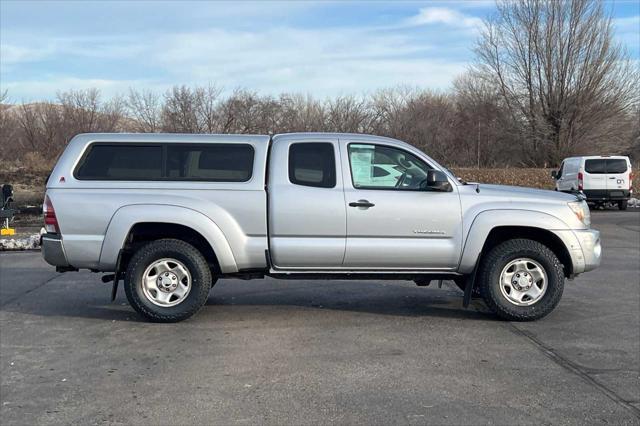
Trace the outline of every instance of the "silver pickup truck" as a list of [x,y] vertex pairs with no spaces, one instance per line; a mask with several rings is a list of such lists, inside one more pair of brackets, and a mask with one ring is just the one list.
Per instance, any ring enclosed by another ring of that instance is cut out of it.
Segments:
[[122,278],[127,298],[134,309],[148,320],[173,323],[190,317],[203,306],[215,281],[221,278],[247,278],[386,279],[411,280],[422,286],[436,280],[452,280],[464,291],[463,303],[466,307],[472,297],[481,297],[493,312],[507,320],[537,320],[552,311],[561,298],[565,279],[598,267],[601,255],[599,232],[590,228],[590,212],[585,202],[575,195],[516,187],[464,183],[412,145],[388,138],[353,134],[302,133],[275,135],[81,134],[69,143],[48,180],[44,206],[46,234],[42,238],[43,258],[60,272],[84,269],[106,273],[102,281],[113,282],[113,297]]

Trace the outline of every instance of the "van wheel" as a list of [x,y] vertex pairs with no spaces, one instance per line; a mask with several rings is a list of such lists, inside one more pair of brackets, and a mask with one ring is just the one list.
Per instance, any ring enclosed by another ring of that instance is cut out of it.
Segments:
[[482,297],[489,308],[501,318],[511,321],[529,321],[539,319],[550,313],[558,304],[563,292],[565,278],[562,265],[552,251],[544,245],[536,241],[525,239],[514,239],[502,243],[492,249],[483,259],[479,274],[479,284]]
[[188,318],[195,314],[204,304],[207,300],[212,281],[210,268],[201,253],[191,245],[183,241],[174,239],[161,239],[149,243],[143,246],[135,252],[128,265],[125,278],[125,291],[128,301],[135,310],[147,319],[154,322],[177,322]]
[[619,210],[626,210],[628,205],[628,200],[621,200],[619,201],[618,202],[618,206]]

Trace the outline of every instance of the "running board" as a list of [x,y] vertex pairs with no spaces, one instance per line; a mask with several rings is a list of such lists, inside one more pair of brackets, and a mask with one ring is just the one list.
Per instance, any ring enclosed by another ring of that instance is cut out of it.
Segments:
[[346,280],[350,279],[361,280],[378,280],[382,279],[395,280],[414,280],[417,278],[428,278],[434,280],[452,280],[463,275],[453,272],[430,271],[420,270],[406,270],[402,271],[394,270],[314,270],[287,270],[271,268],[267,274],[270,277],[281,279],[329,279]]

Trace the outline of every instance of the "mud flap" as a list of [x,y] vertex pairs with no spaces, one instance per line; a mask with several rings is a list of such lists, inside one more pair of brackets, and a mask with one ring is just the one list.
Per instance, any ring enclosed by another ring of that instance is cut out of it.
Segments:
[[116,298],[117,294],[118,286],[120,278],[121,273],[120,272],[121,262],[123,254],[123,250],[120,250],[118,255],[114,276],[111,294],[111,302],[114,302]]
[[475,266],[471,274],[467,277],[466,282],[463,299],[463,307],[466,308],[469,306],[472,296],[473,292],[473,288],[475,283],[479,261],[477,261]]

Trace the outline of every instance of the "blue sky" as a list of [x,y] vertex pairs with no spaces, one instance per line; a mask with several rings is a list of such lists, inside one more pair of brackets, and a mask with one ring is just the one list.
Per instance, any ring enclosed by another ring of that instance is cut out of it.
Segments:
[[[295,1],[282,2],[142,1],[32,1],[0,0],[0,90],[8,89],[12,101],[53,99],[59,90],[98,87],[106,97],[127,92],[129,87],[162,91],[176,84],[198,85],[215,84],[228,92],[239,86],[265,94],[288,92],[308,93],[318,97],[367,93],[379,88],[405,85],[447,90],[455,76],[464,71],[473,57],[472,49],[481,21],[495,11],[493,1],[373,2],[317,2]],[[613,14],[617,40],[625,45],[635,60],[640,59],[640,1],[618,1],[605,3]]]

